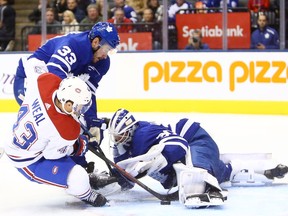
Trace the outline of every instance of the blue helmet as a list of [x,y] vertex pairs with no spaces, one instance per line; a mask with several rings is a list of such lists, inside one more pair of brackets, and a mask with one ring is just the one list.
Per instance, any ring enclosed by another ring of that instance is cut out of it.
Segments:
[[106,43],[109,44],[114,50],[120,42],[120,39],[117,30],[114,26],[114,25],[108,22],[99,22],[95,24],[90,31],[88,36],[91,41],[97,37],[100,37],[101,39],[100,44],[102,45]]

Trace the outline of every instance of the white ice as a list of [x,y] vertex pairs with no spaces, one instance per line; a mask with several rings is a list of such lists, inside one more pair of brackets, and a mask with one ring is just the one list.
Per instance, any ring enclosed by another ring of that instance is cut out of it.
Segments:
[[[275,181],[272,186],[260,187],[234,187],[228,188],[229,192],[227,202],[222,206],[203,209],[187,209],[176,201],[171,203],[171,205],[160,205],[160,201],[138,186],[127,192],[121,192],[107,197],[110,201],[110,206],[106,206],[101,208],[90,207],[73,197],[66,194],[64,190],[50,186],[33,183],[24,178],[7,160],[5,154],[0,160],[0,215],[7,216],[15,215],[28,216],[48,215],[67,216],[86,216],[90,215],[97,216],[150,216],[155,215],[159,216],[182,215],[209,216],[213,215],[230,216],[253,216],[257,215],[266,216],[288,216],[288,177]],[[162,122],[166,123],[173,122],[182,117],[188,117],[197,121],[206,129],[218,144],[221,153],[272,153],[272,157],[281,163],[288,164],[288,159],[287,155],[288,147],[288,116],[239,115],[223,114],[176,113],[134,113],[135,117],[140,120],[144,120]],[[16,113],[0,113],[1,125],[0,135],[1,139],[0,146],[7,142],[11,142],[11,131],[12,125],[16,117]],[[146,177],[143,182],[156,191],[163,193],[165,192],[158,183]],[[92,153],[88,153],[88,159],[96,161],[98,170],[107,170],[106,165],[100,160],[95,157]],[[106,137],[101,146],[107,156],[110,158],[108,139]],[[108,117],[112,115],[111,113],[99,113],[100,117]]]

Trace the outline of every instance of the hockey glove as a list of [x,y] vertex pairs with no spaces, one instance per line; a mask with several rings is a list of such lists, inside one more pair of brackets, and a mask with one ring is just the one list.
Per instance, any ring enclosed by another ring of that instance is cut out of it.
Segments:
[[83,135],[80,135],[79,137],[73,146],[74,150],[72,154],[74,156],[84,156],[86,153],[88,149],[87,147],[88,141],[88,140],[87,136]]
[[89,142],[96,142],[100,145],[104,137],[103,135],[104,129],[105,131],[108,127],[108,126],[110,119],[106,118],[101,118],[103,119],[96,119],[92,120],[92,127],[90,127],[89,131],[92,136],[91,138],[90,136]]
[[146,173],[145,171],[149,169],[151,167],[152,163],[152,161],[139,161],[137,162],[132,164],[132,163],[128,165],[125,169],[125,171],[132,175],[134,177],[135,177],[142,173]]
[[131,181],[124,176],[120,173],[119,173],[117,169],[112,169],[112,175],[116,177],[119,185],[121,186],[121,190],[124,191],[131,189],[134,187],[135,183]]

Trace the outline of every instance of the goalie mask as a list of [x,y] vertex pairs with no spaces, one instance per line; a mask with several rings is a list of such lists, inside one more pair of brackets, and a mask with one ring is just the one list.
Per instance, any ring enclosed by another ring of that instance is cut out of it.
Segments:
[[124,109],[120,109],[115,112],[115,113],[109,123],[108,132],[109,130],[110,139],[113,143],[117,145],[131,141],[132,136],[134,131],[134,125],[139,121],[136,121],[133,115],[128,111]]
[[[72,115],[74,119],[78,120],[78,117],[86,112],[90,107],[92,103],[91,99],[92,95],[91,91],[87,85],[84,81],[77,77],[69,77],[62,80],[56,93],[57,99],[61,102],[62,108],[63,111],[67,114]],[[71,112],[67,111],[64,106],[69,100],[73,103]]]

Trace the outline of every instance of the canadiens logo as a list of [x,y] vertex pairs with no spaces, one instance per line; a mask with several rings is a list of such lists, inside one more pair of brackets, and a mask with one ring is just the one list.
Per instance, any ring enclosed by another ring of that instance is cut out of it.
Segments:
[[52,169],[52,174],[56,175],[58,173],[59,167],[58,166],[54,166]]

